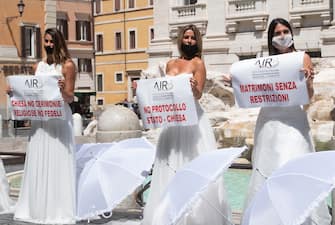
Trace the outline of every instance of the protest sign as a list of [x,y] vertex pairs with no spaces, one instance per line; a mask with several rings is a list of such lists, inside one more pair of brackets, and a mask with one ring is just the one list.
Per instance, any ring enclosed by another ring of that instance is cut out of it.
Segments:
[[198,123],[195,102],[190,84],[190,79],[191,75],[187,74],[183,75],[173,76],[166,76],[161,78],[151,79],[142,79],[138,81],[136,94],[143,123],[145,128],[153,128],[171,126],[179,126],[194,125]]
[[304,52],[295,52],[293,53],[289,53],[253,59],[244,60],[234,63],[231,68],[232,82],[235,96],[238,106],[244,108],[252,107],[281,106],[301,105],[306,104],[310,101],[309,100],[305,77],[303,71],[301,71],[303,64]]
[[65,119],[64,106],[64,102],[59,89],[58,84],[58,80],[61,76],[32,76],[18,75],[14,75],[7,78],[9,84],[12,89],[12,93],[10,99],[10,107],[12,119],[17,120],[38,120],[61,119]]

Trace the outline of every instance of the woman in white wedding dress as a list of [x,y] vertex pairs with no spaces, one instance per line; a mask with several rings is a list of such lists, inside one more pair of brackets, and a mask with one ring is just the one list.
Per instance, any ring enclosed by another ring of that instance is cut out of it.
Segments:
[[53,119],[46,121],[32,121],[32,130],[28,145],[24,171],[24,177],[14,217],[15,220],[25,221],[37,224],[71,224],[75,223],[75,169],[74,146],[74,140],[72,128],[72,114],[68,103],[72,102],[74,97],[75,66],[69,55],[63,36],[58,30],[53,28],[45,30],[44,41],[44,46],[47,55],[46,59],[38,63],[35,73],[36,76],[59,75],[63,77],[57,82],[65,103],[65,120]]
[[[273,171],[281,166],[291,159],[306,153],[315,152],[314,147],[311,139],[309,126],[306,113],[301,106],[291,106],[287,107],[262,107],[257,119],[254,137],[254,146],[252,160],[253,169],[246,203],[250,203],[251,199],[260,188],[266,178],[270,176]],[[268,33],[268,46],[270,55],[286,53],[296,51],[294,46],[292,29],[289,23],[285,20],[281,18],[277,18],[270,23]],[[326,204],[321,204],[319,208],[307,219],[304,225],[310,225],[314,224],[323,225],[330,225],[330,216]],[[313,94],[313,83],[314,73],[310,57],[305,53],[304,60],[304,71],[306,79],[309,97],[311,98]]]
[[[181,29],[178,38],[178,46],[180,54],[180,58],[171,60],[167,63],[166,72],[167,76],[175,76],[185,74],[192,74],[190,81],[191,87],[195,98],[199,123],[193,126],[178,126],[165,128],[161,131],[157,146],[156,158],[154,164],[151,186],[149,196],[144,211],[143,225],[160,225],[155,223],[155,217],[160,215],[155,213],[161,196],[169,182],[175,174],[176,170],[202,153],[217,149],[214,134],[209,122],[197,100],[201,98],[206,78],[206,72],[204,64],[201,58],[202,44],[201,35],[198,29],[192,24]],[[219,179],[208,188],[207,192],[203,193],[203,198],[199,198],[192,206],[192,209],[178,221],[177,225],[202,225],[206,224],[217,225],[221,225],[230,224],[231,214],[227,201],[224,185],[223,177]]]

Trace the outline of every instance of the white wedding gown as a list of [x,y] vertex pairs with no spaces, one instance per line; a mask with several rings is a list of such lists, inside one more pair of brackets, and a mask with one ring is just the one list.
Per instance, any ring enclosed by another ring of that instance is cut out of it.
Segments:
[[2,159],[0,159],[0,213],[9,213],[13,212],[14,208],[14,202],[9,196],[9,184],[7,179],[6,174],[3,163]]
[[[160,135],[156,149],[156,158],[154,164],[152,180],[148,200],[145,206],[142,225],[161,225],[154,223],[155,212],[160,201],[161,196],[170,181],[174,176],[176,171],[185,164],[204,152],[217,150],[214,134],[209,122],[197,100],[196,106],[199,123],[193,126],[178,126],[163,128]],[[206,224],[215,225],[230,225],[227,219],[231,221],[231,210],[227,203],[227,198],[224,185],[223,176],[208,187],[207,191],[202,194],[203,198],[199,198],[192,206],[192,210],[185,214],[177,224],[180,225],[202,225]]]
[[[252,158],[252,162],[253,168],[247,197],[246,206],[249,204],[252,198],[260,188],[264,182],[266,178],[270,176],[273,171],[281,166],[291,159],[307,153],[314,152],[314,148],[310,134],[310,128],[308,123],[307,116],[301,106],[290,106],[288,107],[265,107],[261,109],[257,119],[254,137],[254,146]],[[314,224],[323,225],[329,225],[331,220],[326,203],[322,203],[319,208],[312,213],[311,217],[307,219],[304,225],[310,225]]]
[[[44,121],[32,121],[32,131],[28,145],[24,171],[24,176],[15,214],[14,219],[41,224],[70,224],[75,223],[75,170],[74,143],[72,113],[69,105],[65,102],[65,120],[55,119]],[[61,65],[49,65],[44,62],[39,62],[36,72],[36,76],[55,75],[62,75],[61,69]]]

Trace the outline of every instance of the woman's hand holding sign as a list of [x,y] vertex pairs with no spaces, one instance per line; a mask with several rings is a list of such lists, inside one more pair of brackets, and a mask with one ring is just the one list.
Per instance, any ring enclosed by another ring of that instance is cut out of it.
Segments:
[[312,63],[310,57],[305,52],[304,57],[304,68],[301,69],[301,70],[304,74],[305,75],[308,92],[309,97],[310,99],[313,95],[314,94],[313,81],[315,74],[314,72]]
[[6,87],[6,90],[5,90],[7,94],[7,95],[11,96],[12,94],[12,89],[8,84]]

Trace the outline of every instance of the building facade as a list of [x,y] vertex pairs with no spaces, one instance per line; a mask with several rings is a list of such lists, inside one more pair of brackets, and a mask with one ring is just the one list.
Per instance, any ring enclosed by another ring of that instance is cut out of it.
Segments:
[[148,64],[148,58],[147,49],[154,34],[153,23],[153,0],[95,0],[94,5],[94,19],[96,59],[96,99],[98,105],[114,104],[120,102],[133,100],[134,92],[132,85],[133,81],[139,79],[141,71],[147,68]]
[[[1,35],[0,44],[0,89],[4,91],[6,83],[6,77],[15,74],[33,74],[33,65],[44,57],[42,37],[43,33],[46,28],[55,27],[62,31],[66,39],[70,53],[78,69],[75,89],[76,99],[74,105],[74,110],[82,114],[89,114],[90,105],[95,104],[94,61],[94,57],[92,4],[92,0],[22,0],[14,1],[0,0],[2,6],[0,10],[0,31]],[[8,103],[8,98],[3,91],[0,95],[0,111],[2,119],[9,120]],[[20,17],[17,6],[20,1],[24,4],[24,11]]]
[[42,40],[41,33],[47,24],[45,18],[46,12],[45,7],[46,1],[36,0],[30,0],[28,5],[26,1],[21,17],[17,6],[20,1],[14,1],[0,0],[0,33],[1,34],[0,43],[0,112],[2,119],[6,120],[9,118],[9,114],[7,105],[8,101],[8,97],[4,92],[6,85],[6,77],[16,74],[33,74],[33,65],[42,58]]
[[161,62],[165,62],[171,57],[178,57],[179,53],[176,47],[176,38],[179,27],[192,23],[196,25],[201,31],[203,35],[203,53],[207,71],[215,73],[222,72],[227,73],[232,63],[239,60],[249,58],[268,55],[267,44],[267,27],[273,18],[281,17],[287,19],[292,25],[294,29],[294,36],[296,49],[308,52],[313,57],[335,57],[335,45],[334,0],[284,0],[280,1],[274,0],[177,0],[161,1],[154,1],[154,22],[155,38],[151,43],[148,51],[149,57],[149,67],[155,67]]
[[93,1],[89,0],[56,0],[56,20],[54,20],[55,25],[63,34],[66,40],[69,51],[72,58],[77,67],[77,75],[75,85],[75,100],[72,106],[73,113],[78,113],[85,117],[90,117],[92,113],[92,108],[95,104],[95,95],[94,72],[94,49],[93,20],[92,11]]

